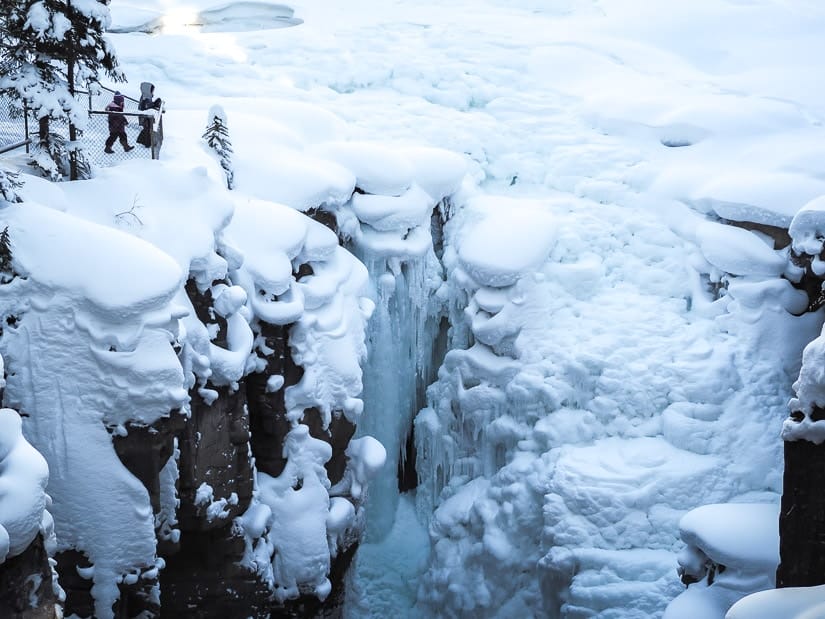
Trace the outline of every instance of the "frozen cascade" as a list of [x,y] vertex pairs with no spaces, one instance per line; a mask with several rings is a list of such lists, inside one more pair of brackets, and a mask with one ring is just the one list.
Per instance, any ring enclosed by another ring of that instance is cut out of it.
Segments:
[[391,531],[398,505],[399,483],[397,476],[414,416],[423,405],[426,386],[434,380],[433,371],[441,362],[435,359],[444,298],[441,294],[443,281],[442,268],[432,239],[441,239],[441,226],[451,217],[452,199],[465,178],[466,164],[461,156],[445,150],[421,147],[393,149],[374,143],[340,142],[326,144],[317,149],[318,154],[350,169],[355,177],[355,189],[350,199],[335,211],[339,235],[347,239],[347,246],[366,266],[369,273],[371,294],[376,306],[368,326],[367,337],[368,358],[363,373],[363,398],[365,411],[357,430],[358,436],[371,435],[386,447],[387,461],[379,477],[372,481],[367,511],[366,541],[379,542]]
[[358,430],[359,434],[377,437],[387,450],[387,462],[380,476],[373,481],[367,509],[367,541],[379,541],[387,535],[392,527],[398,503],[399,491],[398,469],[404,465],[405,449],[413,418],[423,405],[425,388],[432,379],[433,359],[440,321],[435,293],[440,282],[440,265],[431,247],[424,255],[412,257],[403,263],[361,251],[359,257],[367,266],[377,303],[367,333],[368,359],[365,367],[363,396],[366,412]]
[[[411,498],[400,494],[417,486],[413,462],[405,460],[411,453],[412,419],[424,404],[426,387],[435,380],[435,370],[440,367],[446,331],[443,271],[440,260],[442,227],[451,215],[453,199],[465,175],[465,160],[454,153],[426,147],[392,151],[375,145],[353,143],[328,146],[324,154],[356,172],[356,188],[351,199],[336,211],[336,224],[349,249],[366,265],[370,280],[370,293],[376,305],[366,332],[368,355],[364,368],[362,397],[365,410],[356,433],[376,437],[386,448],[387,462],[370,486],[365,535],[349,577],[346,617],[382,617],[395,612],[407,617],[415,602],[415,579],[423,571],[429,544]],[[383,165],[390,158],[397,166]]]

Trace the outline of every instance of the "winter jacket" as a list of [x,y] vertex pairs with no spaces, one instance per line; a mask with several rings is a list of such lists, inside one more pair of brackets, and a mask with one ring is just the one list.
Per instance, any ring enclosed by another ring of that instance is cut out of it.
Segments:
[[[108,114],[108,124],[110,133],[118,133],[124,130],[128,122],[125,116],[121,114]],[[105,111],[110,112],[123,112],[123,107],[112,102],[107,106]]]
[[160,98],[152,100],[154,85],[148,82],[142,82],[140,87],[141,91],[138,109],[142,111],[150,109],[160,109],[161,103]]

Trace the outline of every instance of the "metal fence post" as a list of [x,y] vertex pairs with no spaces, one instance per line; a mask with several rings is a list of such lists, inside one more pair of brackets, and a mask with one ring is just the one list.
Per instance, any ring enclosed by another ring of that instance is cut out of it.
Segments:
[[23,105],[24,127],[26,143],[25,148],[27,155],[30,151],[29,140],[29,113],[27,104],[24,100]]
[[151,157],[153,160],[158,158],[157,147],[156,149],[155,130],[154,124],[155,122],[154,115],[151,116],[150,123],[150,133],[151,153]]

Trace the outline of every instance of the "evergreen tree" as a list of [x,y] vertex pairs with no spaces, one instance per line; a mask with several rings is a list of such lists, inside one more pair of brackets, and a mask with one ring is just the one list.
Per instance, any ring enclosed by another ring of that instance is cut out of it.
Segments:
[[233,151],[229,137],[225,112],[220,105],[215,105],[210,108],[208,115],[208,122],[206,130],[202,137],[206,140],[208,146],[214,150],[218,156],[220,164],[225,173],[227,181],[227,186],[230,190],[234,188],[234,171],[231,159]]
[[14,276],[14,272],[12,264],[12,257],[11,244],[7,225],[0,233],[0,283],[8,283]]
[[[77,130],[85,127],[85,110],[74,98],[77,85],[88,87],[103,71],[113,80],[122,81],[123,77],[117,67],[117,60],[113,49],[103,34],[110,23],[108,0],[89,0],[82,2],[71,0],[1,0],[3,11],[0,17],[0,61],[6,69],[0,79],[0,91],[26,104],[39,120],[40,156],[35,155],[35,164],[53,178],[61,177],[65,157],[69,158],[71,178],[78,178],[78,171],[88,168],[82,148],[77,141]],[[63,146],[55,143],[54,134],[49,131],[49,119],[66,121],[69,125],[69,141]]]
[[13,202],[20,202],[21,200],[16,192],[23,184],[19,179],[19,174],[0,168],[0,201]]

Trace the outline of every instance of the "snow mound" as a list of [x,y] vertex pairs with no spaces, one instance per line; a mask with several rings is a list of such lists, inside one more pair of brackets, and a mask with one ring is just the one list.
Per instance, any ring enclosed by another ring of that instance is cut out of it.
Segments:
[[764,241],[751,232],[737,227],[710,222],[702,222],[697,231],[700,249],[709,263],[723,272],[735,275],[781,276],[787,265],[787,259],[781,254],[775,251]]
[[[789,226],[789,233],[793,241],[792,246],[794,251],[800,254],[807,254],[811,256],[818,256],[822,253],[825,242],[825,195],[813,199],[804,205],[795,215]],[[813,266],[818,274],[825,274],[825,268],[817,261]]]
[[779,504],[738,503],[705,505],[690,511],[679,521],[680,536],[687,545],[678,555],[679,572],[688,588],[668,605],[663,619],[689,619],[696,617],[711,619],[724,619],[726,611],[738,600],[749,593],[761,590],[774,584],[776,568],[779,562]]
[[34,539],[39,531],[47,503],[46,487],[49,475],[48,465],[38,451],[27,442],[22,433],[22,422],[18,412],[3,407],[0,411],[0,563],[23,552]]
[[686,543],[701,549],[712,561],[730,568],[770,572],[775,569],[779,561],[779,506],[774,504],[713,504],[699,507],[687,513],[680,521],[679,527],[682,540]]
[[316,156],[330,160],[352,171],[356,178],[356,186],[367,193],[392,196],[399,196],[408,190],[413,180],[414,169],[411,163],[399,152],[379,143],[357,142],[329,142],[315,146],[311,151]]
[[744,170],[726,170],[724,174],[711,180],[703,186],[697,189],[693,197],[698,203],[708,206],[724,219],[757,223],[787,228],[798,210],[812,199],[825,193],[825,182],[799,174]]
[[482,286],[505,287],[511,285],[524,274],[542,264],[550,252],[556,237],[556,232],[551,215],[538,207],[526,208],[522,202],[508,199],[485,198],[479,200],[475,207],[485,209],[485,218],[468,229],[459,244],[458,254],[461,267]]
[[776,619],[780,617],[784,619],[816,619],[825,616],[825,585],[810,587],[794,587],[762,591],[749,595],[733,605],[725,616],[725,619]]
[[[125,319],[136,318],[153,306],[170,301],[182,281],[182,271],[168,255],[134,236],[33,204],[12,204],[0,214],[14,240],[14,254],[15,264],[22,274],[35,276],[42,286],[63,291],[90,304],[102,313],[118,313]],[[141,260],[134,260],[134,256],[140,256]],[[55,259],[62,255],[66,260]]]

